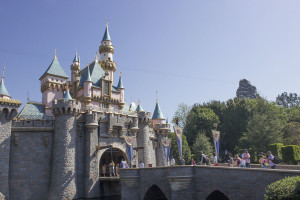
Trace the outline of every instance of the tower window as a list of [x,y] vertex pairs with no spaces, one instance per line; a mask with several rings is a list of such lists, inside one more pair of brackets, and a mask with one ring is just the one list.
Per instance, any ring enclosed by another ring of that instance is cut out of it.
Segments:
[[103,108],[108,108],[108,104],[103,104]]
[[110,83],[106,82],[104,84],[104,93],[107,95],[109,95],[109,84]]

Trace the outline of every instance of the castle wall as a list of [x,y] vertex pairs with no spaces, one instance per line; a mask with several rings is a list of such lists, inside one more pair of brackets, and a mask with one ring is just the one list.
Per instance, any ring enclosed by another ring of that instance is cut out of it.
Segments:
[[[12,136],[10,156],[10,171],[9,175],[10,195],[10,199],[18,199],[27,200],[25,199],[35,200],[46,199],[47,197],[50,178],[52,149],[53,141],[53,132],[50,131],[53,126],[53,121],[42,123],[42,121],[24,121],[20,122],[14,122],[12,130]],[[48,130],[46,131],[38,131],[41,130]],[[30,130],[32,131],[25,131]]]

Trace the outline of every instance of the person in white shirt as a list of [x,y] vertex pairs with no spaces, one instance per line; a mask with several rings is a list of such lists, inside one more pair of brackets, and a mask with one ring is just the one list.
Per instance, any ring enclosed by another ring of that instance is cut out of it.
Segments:
[[140,160],[139,167],[140,168],[144,168],[144,163],[141,161]]
[[271,168],[272,169],[276,169],[276,164],[272,161],[274,160],[274,156],[272,155],[271,151],[268,151],[267,154],[268,154],[268,158],[269,164]]
[[250,164],[250,155],[247,150],[248,149],[245,149],[243,155],[242,153],[242,158],[245,162],[246,163],[246,167],[250,168],[251,167]]
[[175,166],[175,158],[174,160],[173,156],[171,156],[171,166]]

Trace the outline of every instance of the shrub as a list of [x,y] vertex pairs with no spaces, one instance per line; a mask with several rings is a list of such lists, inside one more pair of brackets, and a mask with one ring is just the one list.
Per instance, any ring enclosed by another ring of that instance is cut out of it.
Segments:
[[273,155],[279,157],[277,158],[282,159],[282,156],[281,149],[284,145],[281,143],[276,143],[274,144],[270,144],[268,147],[268,151],[271,151]]
[[298,192],[296,187],[300,182],[300,176],[296,176],[292,177],[287,177],[283,179],[277,181],[268,185],[266,189],[264,190],[266,191],[264,195],[265,200],[273,200],[277,199],[288,200],[295,200],[299,199],[297,194]]
[[300,151],[299,153],[300,147],[297,145],[288,145],[283,147],[282,146],[281,152],[282,150],[282,157],[284,162],[288,164],[297,164],[300,160]]

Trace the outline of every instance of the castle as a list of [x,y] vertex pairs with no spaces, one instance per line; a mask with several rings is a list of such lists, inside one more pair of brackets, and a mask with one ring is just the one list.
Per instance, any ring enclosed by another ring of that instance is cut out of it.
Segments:
[[117,66],[113,58],[114,50],[107,26],[99,48],[100,60],[96,56],[94,61],[81,69],[80,57],[76,54],[71,67],[71,75],[70,79],[61,66],[56,55],[48,68],[40,78],[42,97],[42,103],[28,102],[19,114],[18,112],[21,102],[11,98],[4,84],[4,74],[0,84],[0,192],[8,199],[28,199],[32,200],[93,198],[103,196],[105,188],[98,177],[107,175],[104,166],[113,161],[117,166],[123,158],[132,167],[136,167],[141,160],[147,167],[166,166],[168,161],[163,149],[163,143],[170,131],[170,126],[163,116],[157,100],[153,115],[149,112],[143,110],[139,101],[138,106],[133,103],[127,105],[125,101],[125,91],[120,73],[117,86],[115,84],[114,76]]

